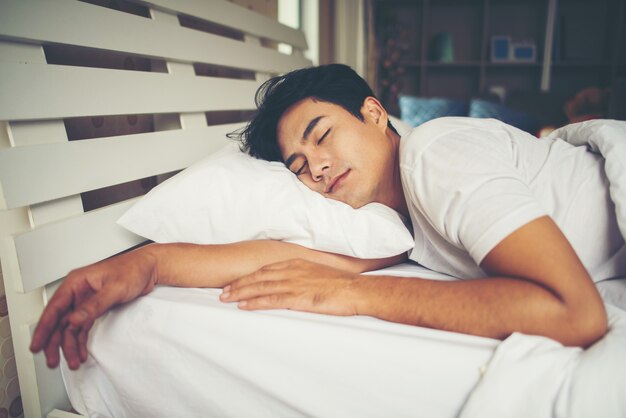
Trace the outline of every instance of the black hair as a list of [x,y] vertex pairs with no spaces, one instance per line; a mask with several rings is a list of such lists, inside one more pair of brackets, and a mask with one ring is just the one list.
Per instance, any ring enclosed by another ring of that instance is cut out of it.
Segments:
[[[330,103],[340,106],[360,120],[364,121],[361,109],[366,98],[370,96],[375,97],[371,88],[357,73],[348,66],[340,64],[331,64],[316,67],[312,67],[296,70],[283,75],[272,78],[262,84],[257,91],[255,97],[257,111],[252,119],[243,130],[229,134],[229,138],[239,138],[241,149],[254,157],[271,161],[283,161],[277,140],[277,125],[284,112],[295,103],[307,98]],[[388,126],[395,132],[397,132],[389,122]]]

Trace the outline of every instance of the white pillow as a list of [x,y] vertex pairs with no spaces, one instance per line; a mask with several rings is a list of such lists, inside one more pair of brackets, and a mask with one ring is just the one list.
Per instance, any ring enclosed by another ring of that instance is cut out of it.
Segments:
[[282,240],[319,250],[364,258],[381,258],[395,255],[408,251],[414,244],[411,234],[395,211],[381,204],[372,203],[356,210],[344,203],[326,198],[308,189],[281,163],[258,160],[240,151],[236,144],[228,144],[224,148],[200,161],[156,187],[134,205],[118,220],[119,224],[134,233],[158,243],[181,242],[204,244],[218,244],[260,239]]

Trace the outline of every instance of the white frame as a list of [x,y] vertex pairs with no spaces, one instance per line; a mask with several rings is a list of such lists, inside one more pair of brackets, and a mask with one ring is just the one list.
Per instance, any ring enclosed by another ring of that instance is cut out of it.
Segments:
[[[253,110],[255,89],[269,76],[312,64],[302,56],[307,44],[303,33],[247,9],[223,0],[129,0],[148,7],[151,19],[144,18],[73,0],[0,0],[0,210],[0,256],[25,417],[73,417],[59,371],[46,368],[42,355],[33,356],[28,349],[31,333],[49,295],[69,270],[112,255],[138,244],[143,240],[119,227],[113,222],[132,200],[84,213],[79,194],[86,191],[181,169],[221,146],[224,141],[207,141],[206,138],[220,138],[241,124],[207,126],[204,112],[216,110]],[[159,132],[68,142],[62,118],[145,113],[177,115],[179,129]],[[158,73],[53,65],[47,65],[42,45],[48,43],[71,45],[117,52],[166,61],[166,73]],[[180,26],[177,15],[184,15],[211,22],[244,33],[245,43]],[[195,76],[193,63],[203,63],[253,71],[257,80],[237,80]],[[292,56],[262,46],[260,38],[293,45]],[[168,158],[148,158],[145,151],[155,147]],[[98,85],[97,100],[85,93],[87,86]]]

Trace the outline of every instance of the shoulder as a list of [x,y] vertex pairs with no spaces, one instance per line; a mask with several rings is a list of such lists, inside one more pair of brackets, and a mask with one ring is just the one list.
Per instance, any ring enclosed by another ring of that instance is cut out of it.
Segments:
[[[484,119],[465,117],[442,117],[427,122],[417,127],[402,137],[400,148],[400,164],[412,166],[417,160],[422,158],[424,153],[431,148],[436,148],[438,153],[445,153],[450,148],[458,148],[459,143],[469,143],[473,147],[489,146],[492,139],[496,137],[502,137],[505,132],[505,124],[495,119]],[[433,147],[434,143],[438,146]]]

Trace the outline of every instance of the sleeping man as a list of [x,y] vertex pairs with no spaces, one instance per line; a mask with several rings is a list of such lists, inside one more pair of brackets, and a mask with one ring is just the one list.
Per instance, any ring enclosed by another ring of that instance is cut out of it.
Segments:
[[58,365],[61,347],[72,370],[87,359],[86,339],[94,320],[114,306],[149,293],[157,285],[196,287],[223,287],[222,302],[236,302],[241,309],[289,309],[337,315],[367,315],[390,321],[502,339],[515,332],[548,336],[566,345],[589,346],[607,331],[607,317],[594,281],[626,274],[626,248],[616,224],[615,208],[610,199],[601,157],[564,142],[541,140],[495,120],[444,118],[428,122],[401,139],[389,122],[388,115],[364,80],[345,65],[331,65],[300,70],[266,81],[257,94],[258,113],[241,134],[244,149],[257,158],[281,161],[309,188],[329,198],[339,200],[357,208],[374,201],[389,206],[410,220],[416,243],[409,258],[429,268],[468,280],[442,281],[357,274],[403,261],[406,254],[387,259],[365,260],[321,252],[278,241],[252,241],[224,245],[154,244],[71,272],[46,307],[32,340],[31,350],[44,351],[50,368]]

